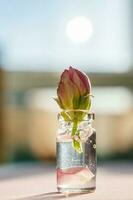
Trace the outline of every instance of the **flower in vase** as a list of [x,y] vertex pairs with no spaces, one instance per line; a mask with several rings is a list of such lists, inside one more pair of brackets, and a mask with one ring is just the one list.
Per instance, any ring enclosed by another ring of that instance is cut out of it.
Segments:
[[70,120],[73,122],[73,127],[72,131],[73,143],[74,148],[78,151],[82,151],[81,150],[80,142],[74,139],[76,134],[80,139],[80,135],[78,131],[77,130],[78,126],[78,122],[82,120],[83,119],[85,115],[83,111],[82,113],[82,110],[89,110],[91,105],[91,100],[90,96],[91,92],[91,84],[89,79],[86,74],[70,66],[69,69],[65,69],[61,76],[58,86],[57,91],[57,98],[55,98],[55,99],[62,110],[61,114],[65,121]]

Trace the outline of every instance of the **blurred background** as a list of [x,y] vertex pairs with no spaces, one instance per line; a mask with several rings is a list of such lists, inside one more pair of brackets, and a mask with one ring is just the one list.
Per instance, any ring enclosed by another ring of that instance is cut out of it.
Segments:
[[60,75],[64,69],[71,65],[87,73],[92,83],[94,99],[93,100],[93,110],[96,114],[96,118],[93,124],[97,131],[97,150],[99,161],[133,160],[133,59],[133,0],[85,0],[81,2],[80,0],[69,0],[65,1],[59,0],[54,1],[44,0],[11,0],[0,0],[0,162],[11,162],[41,160],[55,160],[56,154],[55,143],[56,131],[58,127],[57,119],[58,107],[52,98],[56,96],[56,89]]

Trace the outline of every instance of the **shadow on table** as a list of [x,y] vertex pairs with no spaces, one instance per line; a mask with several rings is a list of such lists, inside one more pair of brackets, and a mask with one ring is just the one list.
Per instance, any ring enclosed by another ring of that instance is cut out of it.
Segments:
[[81,193],[83,194],[79,193],[70,194],[68,195],[69,194],[64,194],[56,192],[49,192],[51,193],[46,193],[37,195],[29,196],[24,198],[20,198],[17,200],[50,200],[63,199],[67,197],[78,196],[76,195],[80,196],[78,195],[83,195],[86,193]]

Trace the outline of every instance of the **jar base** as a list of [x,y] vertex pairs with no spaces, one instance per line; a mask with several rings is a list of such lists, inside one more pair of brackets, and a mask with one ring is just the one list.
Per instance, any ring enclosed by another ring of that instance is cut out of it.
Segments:
[[74,193],[91,193],[95,192],[96,188],[95,187],[91,188],[62,188],[58,187],[57,189],[59,193],[69,194]]

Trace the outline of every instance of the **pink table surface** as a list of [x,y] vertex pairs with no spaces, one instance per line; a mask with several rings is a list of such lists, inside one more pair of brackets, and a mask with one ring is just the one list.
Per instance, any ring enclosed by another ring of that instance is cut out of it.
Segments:
[[56,200],[60,199],[79,200],[133,200],[133,163],[123,163],[125,162],[119,163],[114,164],[110,164],[112,163],[104,164],[98,168],[97,179],[97,188],[95,193],[86,194],[70,196],[66,197],[62,194],[58,194],[56,189],[56,185],[55,164],[45,163],[36,163],[9,165],[4,165],[0,167],[0,200],[13,200],[11,199],[20,200],[36,200],[34,199],[41,200],[52,200],[56,199]]

